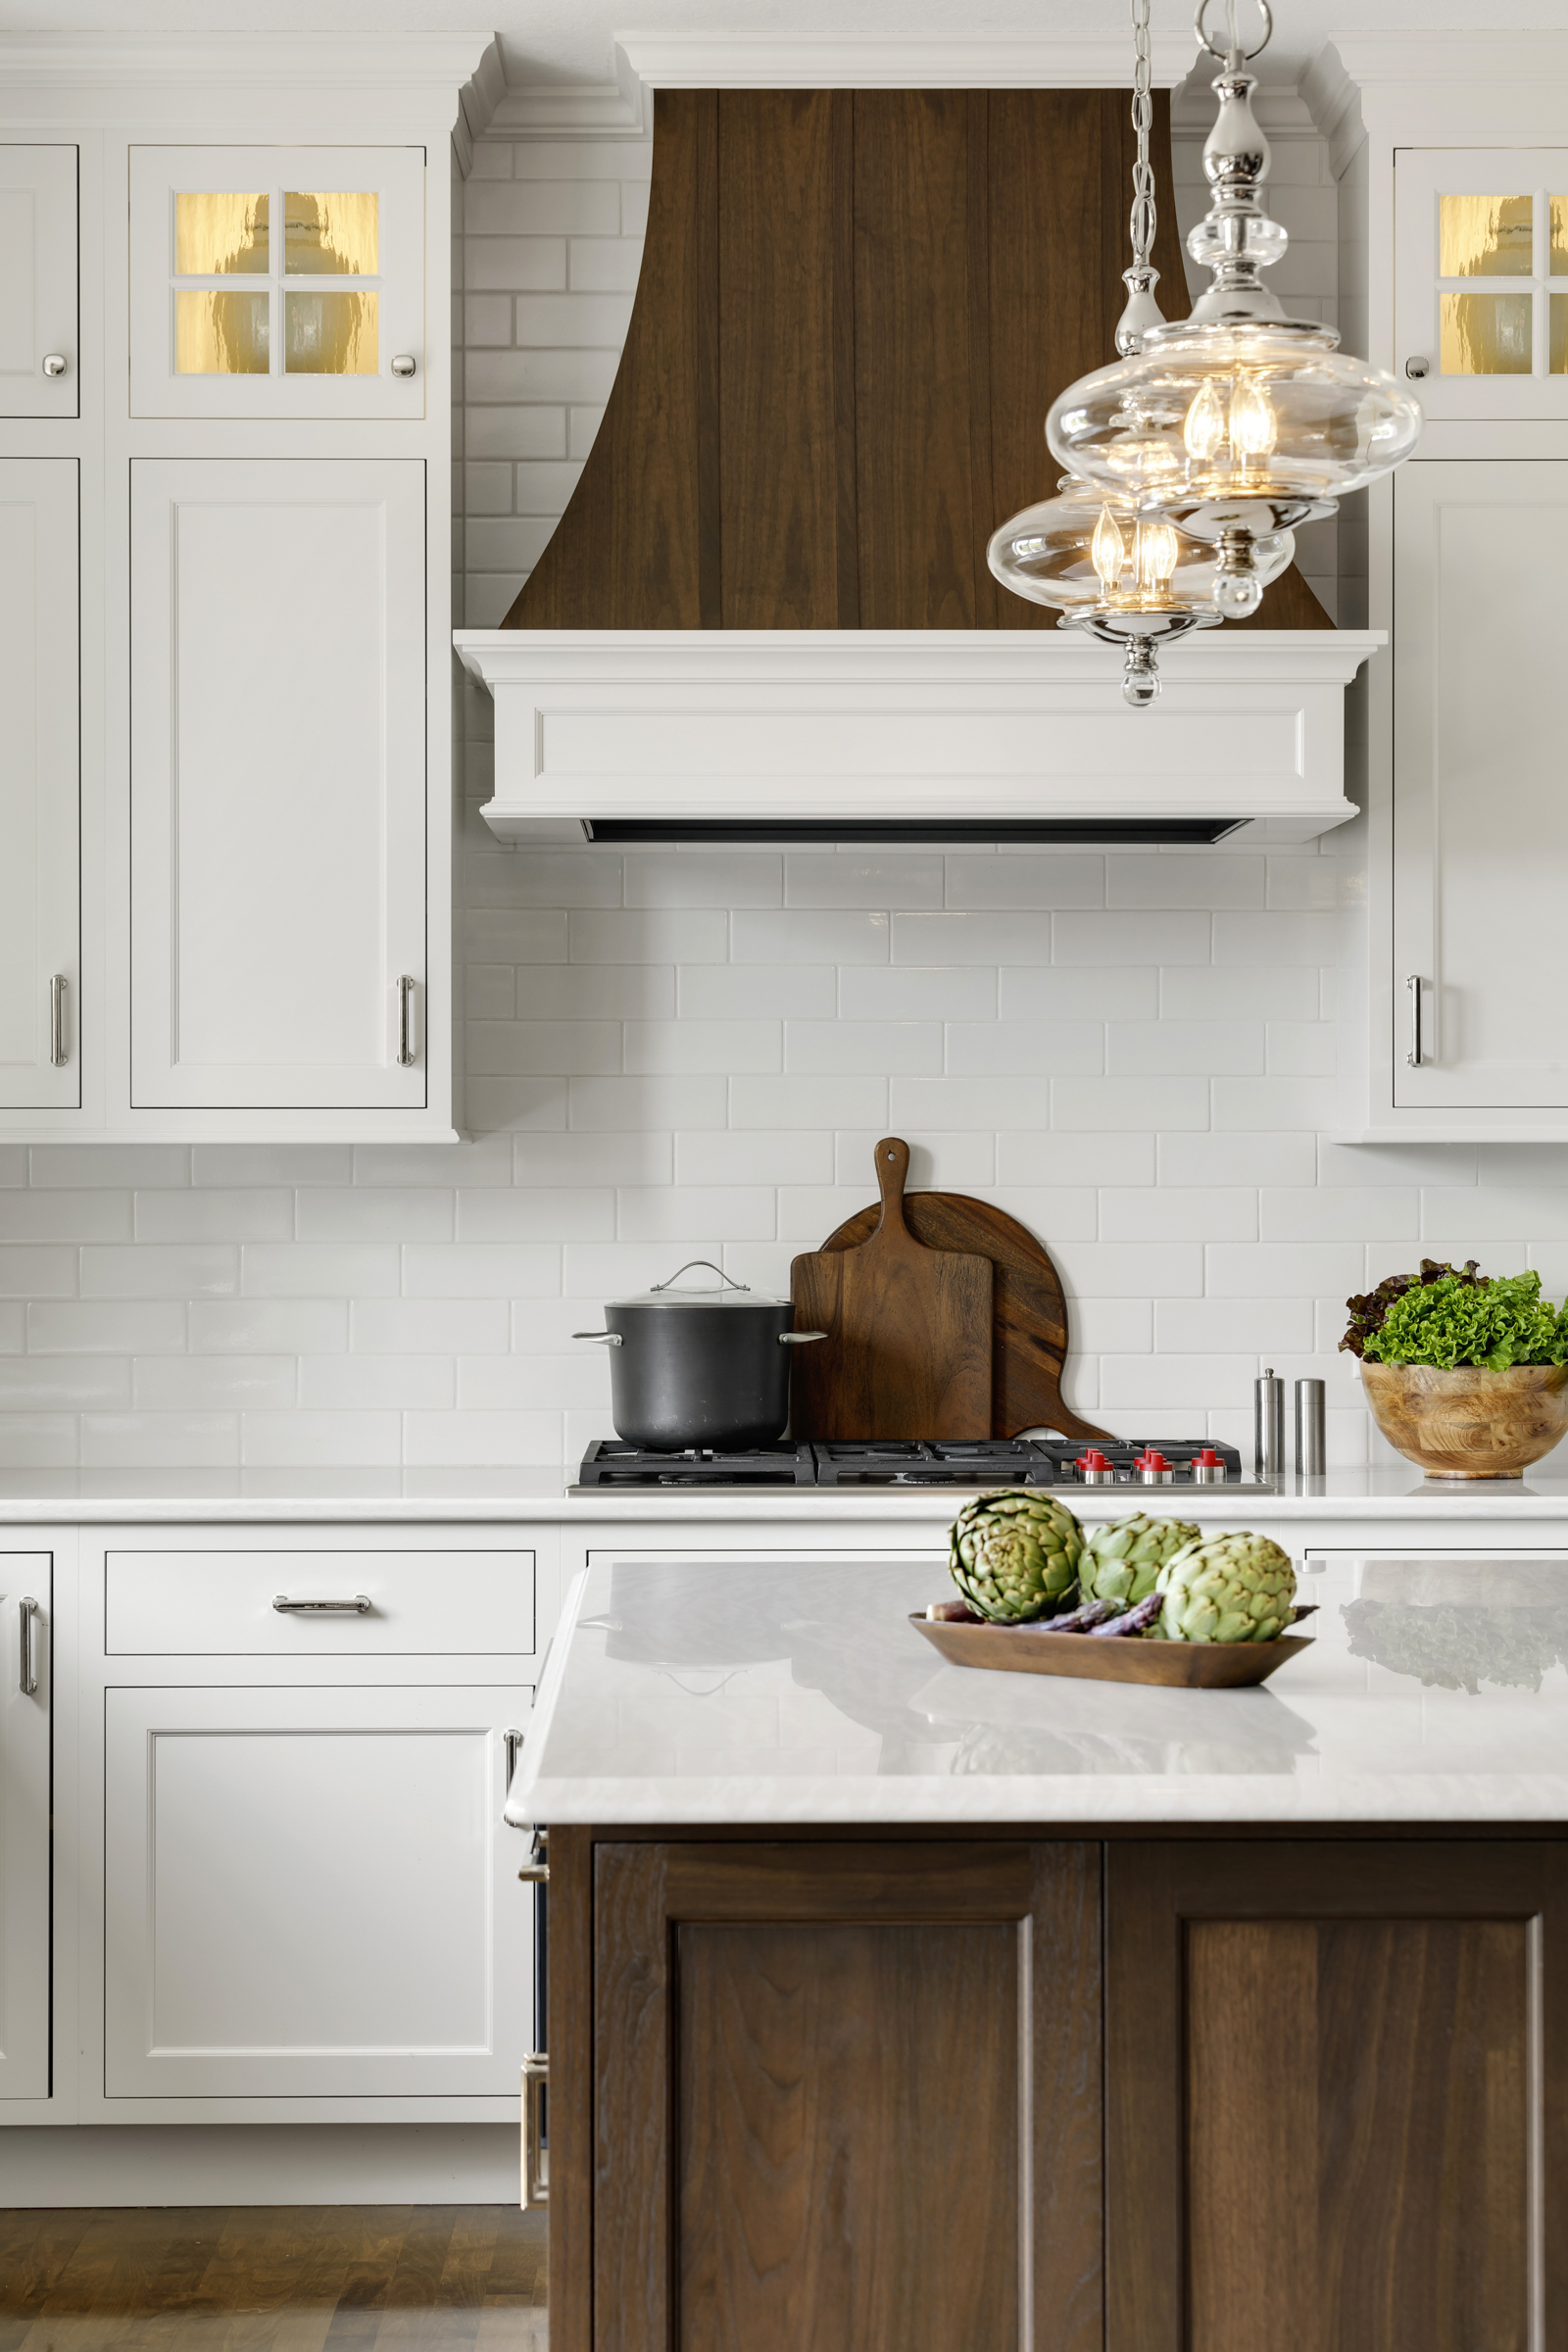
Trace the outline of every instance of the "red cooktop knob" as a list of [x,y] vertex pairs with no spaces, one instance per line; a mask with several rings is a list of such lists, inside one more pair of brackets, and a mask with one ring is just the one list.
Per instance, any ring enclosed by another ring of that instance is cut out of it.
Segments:
[[1222,1465],[1222,1458],[1213,1447],[1205,1447],[1197,1452],[1194,1458],[1197,1463],[1205,1467],[1217,1467]]
[[1157,1448],[1150,1447],[1137,1458],[1136,1467],[1152,1471],[1163,1471],[1169,1469],[1171,1465]]
[[1109,1467],[1108,1461],[1102,1451],[1097,1448],[1089,1448],[1085,1455],[1078,1457],[1076,1467],[1092,1470],[1103,1470]]

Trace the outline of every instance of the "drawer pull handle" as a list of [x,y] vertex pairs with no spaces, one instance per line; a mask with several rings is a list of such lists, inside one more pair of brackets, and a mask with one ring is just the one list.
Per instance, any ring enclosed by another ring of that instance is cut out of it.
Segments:
[[65,1067],[70,1057],[66,1021],[66,1014],[69,981],[64,974],[54,974],[50,981],[50,1055],[52,1066]]
[[509,1792],[514,1776],[518,1752],[523,1742],[525,1735],[517,1729],[508,1729],[503,1735],[505,1746],[505,1774],[506,1786]]
[[398,984],[398,1038],[397,1060],[400,1067],[413,1067],[417,1057],[415,1036],[415,995],[416,983],[412,975],[405,974],[400,977]]
[[279,1613],[351,1613],[364,1614],[369,1612],[372,1604],[368,1596],[362,1593],[347,1599],[295,1599],[283,1594],[274,1595],[271,1606]]
[[39,1612],[39,1605],[33,1596],[24,1596],[20,1600],[19,1690],[24,1695],[35,1695],[38,1687],[37,1662],[34,1642],[34,1624]]
[[522,2067],[522,2105],[523,2109],[521,2204],[524,2209],[548,2204],[549,2162],[546,2141],[545,2100],[548,2089],[549,2071],[547,2054],[536,2051],[525,2056]]

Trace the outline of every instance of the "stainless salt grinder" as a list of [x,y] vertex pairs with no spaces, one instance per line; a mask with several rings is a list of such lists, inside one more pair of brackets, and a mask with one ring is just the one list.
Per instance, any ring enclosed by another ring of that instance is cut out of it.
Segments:
[[1280,1476],[1284,1466],[1284,1384],[1269,1367],[1254,1383],[1254,1466],[1259,1479],[1272,1480]]
[[1320,1379],[1298,1379],[1295,1386],[1296,1429],[1296,1467],[1298,1474],[1305,1476],[1324,1475],[1326,1454],[1326,1428],[1325,1382]]

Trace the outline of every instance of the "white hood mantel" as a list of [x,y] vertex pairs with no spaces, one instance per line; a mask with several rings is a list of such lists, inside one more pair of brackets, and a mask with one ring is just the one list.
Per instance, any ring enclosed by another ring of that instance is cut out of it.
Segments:
[[1119,698],[1120,656],[1071,632],[875,630],[539,630],[458,631],[457,653],[495,701],[495,786],[482,813],[500,838],[514,841],[1053,841],[1113,845],[1312,839],[1357,813],[1344,792],[1345,689],[1385,636],[1354,630],[1212,630],[1170,650],[1162,661],[1163,695],[1152,710],[1130,710]]

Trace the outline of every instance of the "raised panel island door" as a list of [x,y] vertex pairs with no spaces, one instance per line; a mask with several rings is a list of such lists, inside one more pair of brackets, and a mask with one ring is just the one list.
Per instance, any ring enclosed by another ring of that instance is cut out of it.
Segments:
[[78,1038],[79,912],[78,471],[74,459],[0,460],[0,1106],[68,1109],[80,1102]]
[[47,2098],[50,2087],[51,1673],[52,1559],[48,1553],[0,1553],[0,2100]]
[[420,461],[145,461],[132,464],[132,1100],[135,1107],[420,1108],[426,1102],[424,469]]
[[1563,2352],[1568,2330],[1568,1846],[1533,1841],[1114,1842],[1106,1848],[1106,2352]]
[[78,414],[77,151],[74,145],[0,145],[0,416],[74,418]]
[[1568,893],[1568,791],[1564,790],[1562,688],[1568,630],[1568,578],[1560,555],[1568,536],[1568,462],[1416,462],[1402,467],[1394,484],[1396,538],[1393,1054],[1395,1105],[1422,1109],[1555,1109],[1568,1106],[1568,1041],[1552,977]]
[[515,2095],[529,2021],[528,1911],[514,1883],[520,1839],[502,1823],[507,1729],[527,1721],[528,1688],[317,1689],[111,1689],[106,1694],[105,2022],[107,2097]]
[[[1100,1852],[1095,1845],[914,1842],[599,1844],[593,1849],[591,2290],[584,2258],[580,2035],[553,2005],[552,2196],[552,2342],[558,2352],[1102,2352]],[[576,1946],[569,1915],[556,1939],[556,1853],[552,1848],[553,1986]],[[568,1913],[574,1877],[570,1835],[563,1838]]]

